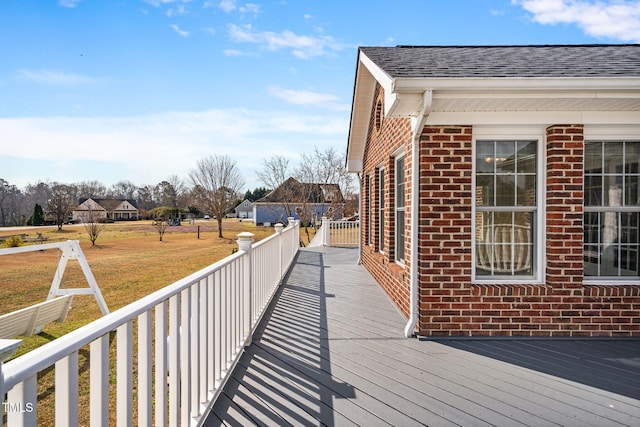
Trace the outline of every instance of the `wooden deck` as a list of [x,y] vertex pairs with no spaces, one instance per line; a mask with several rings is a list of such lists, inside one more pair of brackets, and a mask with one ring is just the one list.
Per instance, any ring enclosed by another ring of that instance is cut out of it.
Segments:
[[449,340],[433,341],[403,338],[404,320],[363,267],[356,265],[357,249],[318,248],[302,250],[257,333],[205,422],[206,426],[288,425],[439,426],[519,426],[640,426],[640,340]]

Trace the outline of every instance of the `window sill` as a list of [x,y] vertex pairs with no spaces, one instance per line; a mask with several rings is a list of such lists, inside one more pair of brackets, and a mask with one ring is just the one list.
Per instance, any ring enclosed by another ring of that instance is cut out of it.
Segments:
[[583,286],[636,286],[640,285],[640,277],[629,279],[600,278],[588,279],[585,277],[583,281]]
[[542,280],[533,278],[523,279],[519,279],[514,277],[504,278],[497,279],[499,278],[492,277],[487,279],[478,279],[476,278],[472,279],[472,285],[489,285],[502,286],[525,285],[543,285],[547,284]]

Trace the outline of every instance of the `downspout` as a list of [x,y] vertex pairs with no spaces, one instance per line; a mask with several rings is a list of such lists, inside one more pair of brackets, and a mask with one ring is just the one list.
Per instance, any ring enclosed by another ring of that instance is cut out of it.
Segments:
[[410,314],[409,319],[404,331],[406,337],[413,337],[418,318],[418,292],[419,288],[418,269],[418,243],[419,235],[418,218],[420,209],[419,198],[420,193],[419,189],[420,181],[420,163],[419,159],[420,151],[420,140],[422,132],[432,108],[432,100],[433,95],[432,90],[428,90],[423,93],[423,102],[422,109],[414,122],[415,125],[412,130],[413,136],[412,141],[411,202],[410,252],[411,256],[410,263]]
[[362,264],[362,223],[363,225],[362,216],[362,180],[362,175],[359,171],[357,174],[358,178],[359,191],[358,192],[358,217],[359,227],[360,231],[358,241],[358,252],[359,256],[357,262],[358,265]]

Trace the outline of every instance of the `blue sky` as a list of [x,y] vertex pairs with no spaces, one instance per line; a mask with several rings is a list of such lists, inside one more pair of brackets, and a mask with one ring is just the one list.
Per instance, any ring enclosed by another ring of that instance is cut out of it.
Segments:
[[296,161],[299,153],[308,153],[315,147],[345,150],[358,46],[512,44],[640,43],[640,0],[433,0],[343,1],[142,0],[1,0],[0,5],[0,177],[21,188],[41,181],[70,183],[96,179],[108,186],[124,179],[139,185],[154,185],[174,174],[185,180],[200,158],[214,154],[228,155],[237,162],[249,190],[261,185],[254,176],[262,159],[278,153]]

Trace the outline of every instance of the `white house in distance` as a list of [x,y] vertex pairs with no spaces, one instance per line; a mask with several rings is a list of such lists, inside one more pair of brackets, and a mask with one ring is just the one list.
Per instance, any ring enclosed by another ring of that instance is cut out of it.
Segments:
[[235,212],[236,218],[243,219],[253,219],[253,205],[251,201],[247,199],[243,200],[237,207],[236,205]]
[[80,203],[72,213],[73,222],[86,222],[91,212],[92,212],[98,221],[115,220],[139,220],[139,210],[136,205],[136,202],[131,200],[109,199],[98,199],[87,198],[80,199]]

